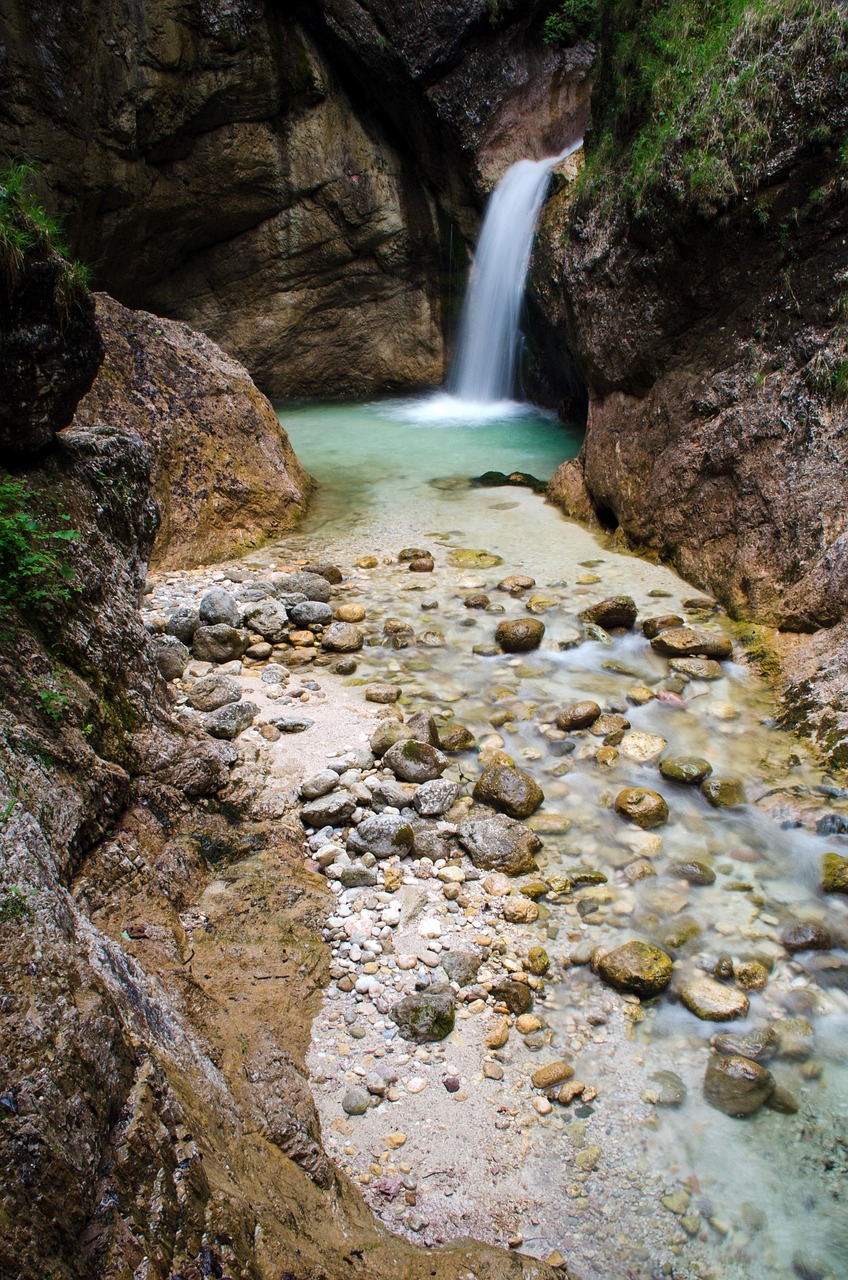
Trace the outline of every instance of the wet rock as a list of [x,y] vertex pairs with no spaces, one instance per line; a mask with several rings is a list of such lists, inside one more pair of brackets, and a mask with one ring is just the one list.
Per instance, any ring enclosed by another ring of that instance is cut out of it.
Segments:
[[450,724],[439,730],[439,740],[438,744],[441,750],[452,754],[471,749],[475,744],[475,739],[473,734],[467,726],[452,721]]
[[379,758],[383,757],[390,748],[399,743],[411,740],[414,736],[413,730],[407,725],[398,720],[384,720],[377,727],[370,740],[370,746],[374,755]]
[[250,643],[247,633],[228,624],[215,624],[213,625],[201,625],[194,633],[192,644],[192,655],[197,660],[219,664],[241,658]]
[[716,776],[712,776],[705,779],[701,785],[701,792],[711,805],[716,808],[729,808],[744,804],[746,800],[743,784],[737,779]]
[[489,817],[475,817],[467,820],[459,825],[457,838],[468,853],[475,866],[512,875],[522,874],[538,869],[534,854],[542,848],[542,842],[538,836],[522,823],[503,815],[493,815]]
[[720,663],[713,659],[707,658],[673,658],[669,660],[670,668],[680,674],[686,675],[693,679],[712,680],[721,679],[725,673]]
[[642,623],[642,631],[646,638],[650,640],[654,638],[663,631],[680,628],[684,625],[684,619],[678,615],[670,614],[647,619]]
[[287,611],[279,602],[272,600],[266,600],[259,603],[249,605],[244,612],[245,625],[254,632],[262,636],[265,641],[274,644],[281,642],[288,635],[289,625],[289,615]]
[[341,569],[336,565],[330,562],[313,562],[305,565],[302,571],[323,577],[326,581],[332,585],[336,585],[343,581],[344,575]]
[[168,634],[160,634],[150,638],[149,647],[159,670],[164,679],[169,682],[181,678],[190,660],[191,656],[187,647],[176,636]]
[[533,588],[536,584],[535,579],[524,575],[517,574],[510,575],[501,580],[497,585],[497,590],[516,596],[520,595]]
[[331,652],[348,653],[360,650],[364,643],[364,635],[356,625],[342,622],[333,622],[326,629],[321,638],[321,644],[322,648]]
[[307,801],[315,800],[336,789],[339,781],[339,776],[334,770],[324,769],[306,779],[302,782],[299,790],[302,798]]
[[242,696],[241,684],[232,678],[214,673],[200,679],[192,686],[187,699],[190,706],[202,712],[211,712],[223,706],[239,701]]
[[502,765],[491,765],[484,770],[473,789],[474,799],[516,819],[528,818],[544,802],[544,793],[532,777],[521,770]]
[[848,858],[833,852],[823,854],[821,861],[821,878],[822,890],[827,893],[833,893],[848,894]]
[[706,975],[699,974],[691,977],[679,985],[678,993],[685,1006],[700,1019],[710,1021],[728,1021],[747,1016],[749,1008],[748,998],[741,992],[731,987],[725,986]]
[[362,605],[350,602],[341,605],[336,609],[333,616],[336,620],[347,623],[357,623],[363,621],[366,616],[366,610]]
[[402,781],[421,783],[440,777],[449,763],[446,756],[430,744],[412,739],[404,742],[397,742],[387,750],[383,757],[384,764]]
[[347,1115],[354,1116],[359,1116],[365,1114],[369,1108],[369,1099],[367,1094],[359,1090],[350,1090],[344,1096],[342,1100],[342,1109]]
[[668,744],[661,736],[640,731],[635,731],[627,734],[623,737],[619,745],[621,754],[641,764],[647,764],[656,762]]
[[205,593],[201,598],[198,610],[200,621],[205,627],[217,624],[226,624],[232,627],[237,627],[239,622],[239,606],[233,595],[229,592],[222,588],[213,588]]
[[508,653],[522,653],[531,651],[539,647],[545,633],[545,625],[536,618],[524,618],[515,620],[509,620],[501,622],[495,631],[495,639],[502,650]]
[[479,550],[464,548],[456,548],[449,553],[449,563],[457,568],[472,569],[477,568],[481,569],[494,567],[502,563],[502,557],[484,550]]
[[182,606],[169,616],[166,627],[167,633],[174,636],[185,644],[190,646],[195,632],[200,624],[199,614],[192,608],[188,606]]
[[398,1027],[400,1035],[405,1039],[419,1043],[425,1043],[443,1040],[454,1028],[456,999],[447,985],[435,985],[422,992],[413,993],[398,1001],[390,1010],[388,1015]]
[[401,550],[398,554],[397,559],[399,563],[407,563],[428,556],[430,553],[424,549],[415,547],[408,547]]
[[320,829],[326,826],[340,826],[349,819],[357,805],[355,797],[345,789],[339,789],[307,803],[301,809],[301,820],[305,825]]
[[540,946],[535,946],[530,948],[524,966],[527,971],[536,976],[543,976],[550,970],[550,958],[544,948]]
[[441,955],[441,964],[450,981],[454,982],[461,987],[474,983],[481,964],[481,957],[471,952],[461,951],[450,951]]
[[489,596],[484,593],[476,592],[465,597],[463,601],[464,607],[468,609],[486,609],[491,602]]
[[812,1025],[805,1017],[784,1018],[773,1025],[778,1039],[778,1052],[780,1057],[802,1062],[812,1054],[815,1043],[815,1033]]
[[435,562],[433,556],[429,554],[424,555],[416,558],[409,563],[408,568],[410,572],[423,573],[433,572],[435,567]]
[[738,1056],[758,1061],[771,1059],[777,1052],[780,1044],[778,1032],[771,1025],[764,1025],[746,1032],[724,1033],[714,1036],[711,1042],[718,1053],[724,1056]]
[[459,793],[459,786],[442,778],[432,780],[421,785],[416,791],[413,798],[413,804],[417,812],[424,817],[437,817],[446,813],[453,805]]
[[566,732],[587,728],[593,724],[601,715],[601,707],[596,703],[588,700],[571,704],[563,709],[556,717],[554,722],[556,727]]
[[693,756],[675,756],[665,758],[660,761],[659,768],[662,775],[666,779],[689,785],[700,785],[712,772],[712,766],[704,758]]
[[384,621],[383,632],[384,636],[391,638],[405,637],[411,639],[414,637],[414,628],[410,623],[403,619],[395,617],[389,617]]
[[734,977],[740,988],[745,991],[755,991],[764,989],[768,980],[768,969],[762,964],[756,961],[739,962],[734,967]]
[[651,1075],[649,1084],[642,1094],[642,1100],[657,1106],[678,1107],[684,1102],[687,1094],[686,1086],[680,1076],[669,1070],[661,1070]]
[[679,860],[670,862],[667,869],[669,874],[686,881],[690,884],[697,886],[708,886],[715,882],[716,876],[712,868],[702,862],[695,860]]
[[227,740],[232,740],[250,726],[258,713],[258,706],[249,702],[239,702],[223,706],[203,717],[202,726],[211,737]]
[[752,1114],[764,1104],[774,1091],[775,1082],[770,1072],[755,1061],[741,1056],[718,1056],[710,1059],[706,1069],[704,1084],[704,1096],[710,1105],[730,1116],[742,1118]]
[[660,794],[650,790],[638,788],[626,788],[618,793],[615,800],[615,809],[617,813],[631,821],[644,830],[653,828],[666,822],[668,818],[668,806]]
[[604,981],[618,990],[630,992],[647,998],[656,995],[669,985],[673,970],[672,958],[659,948],[640,941],[631,941],[603,956],[598,963],[598,972]]
[[616,628],[630,629],[635,625],[637,614],[637,608],[634,601],[629,596],[617,596],[608,598],[581,611],[578,616],[581,622],[602,627],[606,631]]
[[300,571],[290,574],[276,574],[272,581],[275,594],[281,596],[292,594],[302,594],[308,600],[319,601],[325,603],[329,601],[331,592],[331,585],[322,574],[318,574],[305,571]]
[[702,927],[694,918],[687,916],[680,916],[676,920],[661,927],[656,938],[665,947],[672,951],[679,950],[702,934]]
[[533,1002],[532,990],[524,983],[509,979],[501,979],[492,984],[490,988],[490,995],[497,1001],[506,1005],[510,1012],[516,1015],[524,1014],[532,1008]]
[[429,712],[418,710],[408,717],[407,724],[417,741],[431,744],[434,748],[439,746],[439,739],[438,730],[434,719]]
[[624,715],[604,713],[589,727],[589,732],[594,736],[603,738],[605,745],[614,746],[621,742],[626,732],[630,727],[630,722]]
[[397,685],[379,682],[366,685],[365,692],[366,701],[382,704],[391,704],[396,702],[402,694],[402,688]]
[[651,645],[654,650],[664,656],[672,658],[699,657],[726,659],[732,657],[732,645],[730,640],[716,634],[702,632],[685,626],[661,632],[651,640]]
[[834,945],[834,939],[829,929],[818,923],[810,921],[800,921],[789,926],[781,933],[781,941],[786,950],[792,954],[805,951],[824,951],[832,949]]
[[413,829],[407,821],[398,815],[381,813],[367,816],[350,835],[348,839],[348,846],[352,851],[360,853],[372,853],[378,860],[396,855],[403,857],[412,853],[415,849],[415,838]]
[[[333,619],[333,611],[328,603],[312,600],[308,600],[288,608],[288,615],[292,623],[298,628],[307,628],[317,624],[322,626],[330,624]],[[261,627],[255,628],[262,633]]]

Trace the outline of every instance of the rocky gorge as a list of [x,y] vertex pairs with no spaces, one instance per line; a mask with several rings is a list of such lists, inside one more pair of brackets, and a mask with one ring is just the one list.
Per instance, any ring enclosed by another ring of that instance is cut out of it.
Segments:
[[[0,183],[0,365],[6,373],[0,480],[0,660],[2,664],[0,1154],[0,1272],[11,1277],[363,1277],[838,1276],[848,1231],[838,1200],[845,1169],[844,1068],[846,901],[841,473],[843,20],[834,4],[718,5],[704,18],[690,6],[328,3],[288,6],[210,0],[178,5],[8,6],[1,19],[0,143],[12,162]],[[583,528],[539,495],[575,438],[542,414],[458,429],[433,417],[433,401],[273,409],[264,396],[326,398],[430,387],[441,379],[482,199],[512,160],[561,150],[586,128],[585,166],[559,168],[542,215],[527,303],[527,385],[586,433],[546,490]]]

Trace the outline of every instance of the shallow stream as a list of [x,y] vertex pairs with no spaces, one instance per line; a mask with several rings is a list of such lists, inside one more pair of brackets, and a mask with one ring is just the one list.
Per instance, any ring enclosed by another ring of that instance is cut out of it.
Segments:
[[[745,659],[738,633],[702,595],[667,569],[622,552],[565,518],[528,487],[479,487],[468,482],[485,471],[526,472],[546,481],[558,463],[578,450],[580,438],[548,416],[504,410],[485,421],[463,422],[443,397],[429,402],[287,407],[280,414],[301,462],[322,484],[306,524],[286,540],[284,552],[350,565],[372,555],[378,564],[354,570],[349,599],[365,605],[369,636],[353,681],[388,680],[404,686],[404,700],[467,726],[480,744],[502,746],[545,790],[546,802],[530,822],[546,842],[540,865],[546,878],[585,869],[607,879],[542,902],[539,928],[551,953],[575,957],[544,1002],[550,1049],[573,1056],[598,1098],[542,1118],[524,1110],[513,1121],[524,1137],[522,1248],[542,1258],[559,1249],[580,1277],[820,1278],[848,1276],[848,958],[842,949],[788,956],[779,934],[798,918],[825,924],[838,939],[848,937],[848,898],[819,890],[821,854],[847,851],[848,795],[817,769],[798,742],[773,728],[770,693]],[[670,948],[678,968],[713,970],[721,956],[765,966],[766,986],[748,991],[750,1011],[745,1021],[703,1022],[669,994],[639,1006],[611,996],[584,961],[592,946],[617,946],[635,936]],[[711,1036],[774,1021],[785,1028],[781,1049],[769,1068],[798,1105],[794,1115],[763,1109],[748,1119],[733,1119],[706,1105],[701,1089]],[[672,671],[637,629],[627,634],[587,639],[576,615],[590,604],[618,593],[634,597],[641,619],[670,612],[734,638],[736,658],[717,680],[692,679]],[[655,759],[644,763],[584,732],[568,738],[551,725],[557,708],[587,698],[626,716],[633,729],[665,740],[661,754],[706,756],[715,774],[742,782],[747,802],[733,808],[713,808],[696,789],[662,779]],[[615,815],[611,800],[626,786],[658,789],[669,803],[669,822],[644,832]],[[490,651],[498,620],[528,616],[528,604],[547,628],[541,649],[520,657]],[[386,616],[412,622],[417,640],[403,649],[378,642]],[[671,1070],[687,1089],[682,1104],[656,1105],[656,1072]],[[714,872],[714,883],[695,885],[668,872],[671,862],[696,859]],[[433,574],[411,573],[396,557],[407,546],[428,549],[437,561]],[[537,585],[517,598],[496,589],[510,574],[529,574]],[[600,1149],[594,1169],[575,1168],[572,1151],[589,1143]],[[487,593],[490,610],[465,607],[466,596]],[[470,779],[477,775],[473,751],[456,758]],[[537,1051],[518,1042],[510,1052],[531,1061]],[[505,1242],[494,1211],[490,1238]],[[498,1182],[475,1192],[498,1200]],[[607,1010],[587,1024],[585,1009]],[[324,1121],[338,1103],[327,1097]],[[273,547],[254,559],[273,561]]]

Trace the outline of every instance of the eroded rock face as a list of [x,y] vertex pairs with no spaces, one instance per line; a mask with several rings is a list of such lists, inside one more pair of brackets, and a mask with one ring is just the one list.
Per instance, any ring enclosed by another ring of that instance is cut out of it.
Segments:
[[208,339],[185,326],[142,312],[131,312],[103,294],[97,296],[97,321],[107,349],[104,363],[91,389],[78,408],[75,422],[80,426],[117,419],[148,443],[153,461],[153,492],[162,520],[151,558],[160,568],[179,568],[236,554],[294,526],[304,512],[313,483],[300,466],[269,402],[256,388],[246,370]]

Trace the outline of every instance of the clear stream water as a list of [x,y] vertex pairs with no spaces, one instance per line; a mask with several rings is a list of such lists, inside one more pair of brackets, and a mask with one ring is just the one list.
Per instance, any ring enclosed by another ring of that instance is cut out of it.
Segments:
[[[717,681],[676,679],[637,631],[606,643],[581,637],[577,611],[611,594],[630,593],[643,617],[676,611],[734,635],[727,620],[683,604],[698,593],[669,570],[617,550],[572,522],[527,488],[477,488],[467,482],[486,470],[531,472],[543,480],[579,447],[579,435],[538,411],[508,405],[485,421],[467,420],[450,398],[287,408],[280,415],[300,459],[321,484],[306,524],[285,542],[286,558],[298,552],[351,566],[357,557],[375,555],[380,567],[356,571],[353,596],[368,609],[367,627],[378,635],[386,615],[412,620],[420,641],[398,652],[375,643],[363,649],[357,678],[391,678],[416,702],[468,725],[480,741],[497,732],[509,753],[543,784],[544,871],[603,870],[608,882],[544,909],[551,948],[620,943],[633,936],[664,941],[684,924],[695,935],[673,953],[680,966],[711,968],[720,954],[763,961],[771,971],[765,990],[750,992],[751,1013],[744,1023],[704,1023],[667,995],[614,1036],[604,1027],[596,1037],[580,1023],[580,1006],[601,984],[585,966],[569,969],[546,1008],[555,1050],[575,1053],[580,1075],[600,1090],[595,1103],[545,1123],[544,1141],[529,1152],[523,1180],[535,1208],[525,1223],[525,1247],[542,1258],[558,1247],[581,1277],[697,1277],[732,1280],[848,1278],[848,958],[844,949],[789,958],[779,942],[780,929],[796,918],[825,922],[837,936],[848,937],[848,901],[818,890],[818,862],[824,850],[846,851],[846,836],[817,834],[816,824],[848,827],[848,805],[837,781],[822,777],[797,742],[773,728],[768,691],[744,662],[731,662]],[[667,739],[666,753],[706,755],[716,773],[744,779],[748,803],[733,810],[712,809],[696,790],[663,781],[656,766],[618,757],[602,765],[595,757],[599,740],[580,734],[570,755],[550,731],[553,708],[587,696],[626,713],[633,727]],[[799,1017],[795,1038],[769,1066],[799,1104],[792,1116],[764,1109],[747,1120],[732,1119],[707,1106],[700,1091],[712,1034]],[[499,616],[463,607],[464,596],[482,587],[509,618],[526,615],[527,602],[496,591],[497,581],[514,572],[535,577],[547,632],[541,650],[521,658],[474,655],[473,646],[490,642]],[[610,799],[628,784],[660,789],[670,805],[669,824],[645,835],[615,816]],[[655,1071],[676,1071],[688,1090],[681,1107],[656,1107],[643,1097]],[[578,1123],[581,1142],[596,1142],[603,1152],[597,1171],[576,1182],[566,1159]],[[716,883],[695,888],[667,874],[668,862],[686,855],[709,863]],[[410,574],[393,559],[406,546],[427,547],[437,559],[434,575]],[[460,550],[486,550],[501,561],[483,569],[454,563]],[[680,696],[635,706],[627,694],[635,685]],[[658,875],[631,883],[626,868],[647,855]],[[685,1213],[662,1197],[685,1191]],[[442,647],[420,642],[428,630],[444,637]]]

